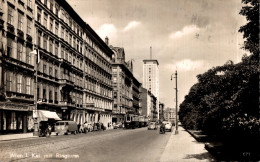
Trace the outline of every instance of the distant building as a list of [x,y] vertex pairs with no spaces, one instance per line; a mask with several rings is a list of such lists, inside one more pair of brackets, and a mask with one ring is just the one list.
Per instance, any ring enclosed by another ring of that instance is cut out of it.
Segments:
[[175,121],[175,109],[173,108],[166,108],[164,111],[164,119],[167,121]]
[[159,64],[158,60],[154,59],[152,59],[152,55],[151,54],[150,59],[143,60],[143,87],[150,91],[157,99],[156,107],[156,111],[158,112],[157,116],[159,120],[159,68]]
[[146,118],[147,116],[150,121],[153,120],[158,120],[158,113],[156,109],[157,98],[148,90],[144,88],[140,88],[142,89],[141,97],[142,103],[141,101],[142,105],[142,110],[141,115],[145,116]]

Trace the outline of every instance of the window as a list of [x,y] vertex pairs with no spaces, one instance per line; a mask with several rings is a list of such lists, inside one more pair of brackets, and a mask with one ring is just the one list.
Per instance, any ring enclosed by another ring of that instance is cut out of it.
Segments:
[[31,34],[31,26],[32,22],[28,17],[27,19],[27,34]]
[[61,47],[61,58],[64,58],[64,47]]
[[8,37],[7,40],[7,56],[12,57],[13,55],[13,50],[12,52],[13,48],[13,39]]
[[52,33],[53,31],[53,20],[54,19],[50,18],[50,24],[49,29]]
[[49,102],[53,102],[53,94],[52,90],[49,90]]
[[7,22],[12,25],[13,25],[14,17],[14,16],[13,13],[14,15],[13,11],[14,9],[10,6],[8,6],[8,18]]
[[49,42],[49,52],[52,53],[53,53],[53,40],[50,39]]
[[55,9],[56,9],[55,13],[58,17],[59,11],[59,5],[57,4],[55,4]]
[[53,12],[53,0],[50,0],[50,11]]
[[9,71],[7,71],[6,74],[6,90],[8,91],[12,91],[12,87],[13,73]]
[[55,55],[58,56],[58,43],[56,41],[55,46]]
[[32,0],[27,0],[27,6],[31,8],[32,8]]
[[48,16],[45,12],[44,15],[44,17],[43,26],[47,28],[47,22]]
[[37,8],[37,21],[41,23],[41,9]]
[[18,29],[23,30],[23,16],[19,11],[18,14]]
[[65,41],[68,41],[68,31],[66,29],[65,36]]
[[59,70],[55,69],[55,78],[58,78],[58,71]]
[[61,31],[61,38],[65,39],[64,38],[64,28],[62,26]]
[[53,76],[53,69],[51,65],[49,68],[49,75],[52,76]]
[[46,86],[44,84],[43,89],[43,99],[46,99]]
[[30,51],[31,53],[32,49],[28,47],[26,47],[26,62],[27,64],[31,64],[31,56]]
[[72,47],[72,36],[73,35],[69,34],[69,43]]
[[21,61],[22,60],[23,46],[19,41],[17,44],[17,60]]
[[43,49],[47,50],[47,35],[44,35],[43,38]]
[[55,89],[55,93],[54,96],[55,94],[54,98],[57,103],[58,99],[58,93],[56,87]]
[[47,5],[47,0],[44,0],[44,5],[48,6]]
[[47,74],[47,65],[45,64],[43,64],[43,73]]
[[30,86],[31,82],[31,78],[27,77],[26,80],[26,94],[31,94],[31,84]]
[[56,22],[55,25],[55,34],[58,35],[59,24]]
[[37,44],[40,48],[41,46],[41,32],[39,30],[37,33]]
[[21,93],[22,89],[22,75],[17,75],[17,85],[16,83],[17,87],[15,88],[17,88],[17,92]]

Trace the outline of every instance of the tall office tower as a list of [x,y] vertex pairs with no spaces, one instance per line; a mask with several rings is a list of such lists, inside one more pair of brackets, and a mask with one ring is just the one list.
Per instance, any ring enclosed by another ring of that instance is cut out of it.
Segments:
[[150,47],[150,59],[143,60],[143,87],[150,91],[157,99],[156,107],[157,119],[159,119],[159,68],[159,64],[158,60],[154,59],[152,59],[152,47]]

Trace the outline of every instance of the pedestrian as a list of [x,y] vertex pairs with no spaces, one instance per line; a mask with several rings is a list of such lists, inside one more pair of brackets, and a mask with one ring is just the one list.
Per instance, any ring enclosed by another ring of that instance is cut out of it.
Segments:
[[52,127],[50,123],[48,126],[48,131],[49,137],[51,135]]

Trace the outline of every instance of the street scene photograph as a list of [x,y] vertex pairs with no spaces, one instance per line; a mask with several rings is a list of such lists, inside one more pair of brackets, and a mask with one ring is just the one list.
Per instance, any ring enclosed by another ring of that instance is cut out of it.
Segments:
[[56,162],[60,161],[81,162],[163,162],[260,161],[259,74],[259,0],[93,0],[0,0],[0,162]]

